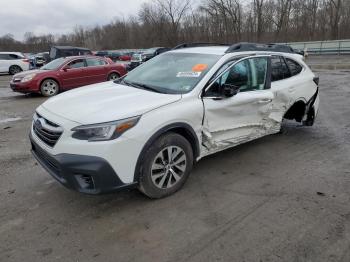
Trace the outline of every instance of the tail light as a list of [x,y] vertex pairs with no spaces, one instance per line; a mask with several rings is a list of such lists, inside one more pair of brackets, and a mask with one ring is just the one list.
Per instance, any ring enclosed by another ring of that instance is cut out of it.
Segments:
[[318,87],[319,83],[319,77],[314,77],[313,80],[314,82]]
[[29,59],[22,59],[23,62],[29,63]]

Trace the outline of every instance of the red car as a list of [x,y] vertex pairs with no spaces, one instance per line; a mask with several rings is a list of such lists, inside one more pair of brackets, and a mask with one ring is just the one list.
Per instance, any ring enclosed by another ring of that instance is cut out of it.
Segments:
[[120,56],[119,55],[119,60],[122,61],[130,61],[131,59],[131,54],[127,53],[128,54],[124,54]]
[[45,65],[39,70],[35,70],[23,72],[14,75],[10,83],[10,86],[13,91],[24,93],[40,93],[44,96],[53,96],[57,94],[61,91],[67,90],[91,84],[107,81],[114,80],[126,74],[127,72],[125,66],[121,64],[116,64],[108,58],[92,56],[74,56],[76,57],[59,58]]

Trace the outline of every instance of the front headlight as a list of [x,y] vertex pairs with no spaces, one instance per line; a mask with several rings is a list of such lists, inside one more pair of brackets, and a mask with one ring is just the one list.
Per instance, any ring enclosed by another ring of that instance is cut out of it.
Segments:
[[117,138],[125,132],[135,126],[138,122],[141,116],[137,116],[130,118],[116,121],[105,123],[89,125],[79,126],[72,129],[73,132],[72,137],[80,140],[97,141],[105,141],[115,139]]
[[33,74],[29,74],[24,77],[21,81],[22,82],[27,82],[33,79],[36,75],[36,73],[31,73]]

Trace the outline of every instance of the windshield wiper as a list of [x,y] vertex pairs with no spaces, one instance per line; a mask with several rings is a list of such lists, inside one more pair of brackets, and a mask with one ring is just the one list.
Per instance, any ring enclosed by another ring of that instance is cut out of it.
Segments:
[[140,88],[151,91],[159,93],[164,93],[159,90],[155,88],[145,84],[137,83],[124,80],[122,82],[126,84],[127,85],[138,88]]

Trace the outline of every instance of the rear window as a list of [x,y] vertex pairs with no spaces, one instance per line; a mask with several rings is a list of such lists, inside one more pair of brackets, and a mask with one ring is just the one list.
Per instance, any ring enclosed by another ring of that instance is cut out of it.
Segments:
[[295,61],[289,58],[286,58],[286,62],[288,66],[292,76],[294,76],[298,74],[302,71],[302,66],[298,63]]
[[100,59],[90,58],[88,59],[86,59],[87,65],[88,67],[101,66],[106,64],[106,62]]

